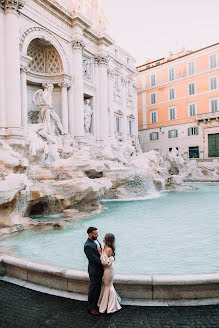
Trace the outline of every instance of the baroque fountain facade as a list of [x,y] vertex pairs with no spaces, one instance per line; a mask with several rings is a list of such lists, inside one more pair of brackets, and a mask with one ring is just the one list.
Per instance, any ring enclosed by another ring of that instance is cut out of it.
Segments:
[[[2,46],[0,50],[0,220],[0,237],[4,237],[26,229],[43,230],[64,228],[76,219],[98,215],[102,210],[100,198],[124,199],[131,198],[144,198],[147,193],[159,190],[173,190],[180,191],[194,187],[181,185],[182,181],[218,181],[218,169],[207,163],[187,162],[178,156],[177,151],[173,151],[163,158],[155,151],[143,154],[139,146],[137,126],[137,97],[135,60],[115,43],[107,34],[108,21],[98,0],[0,0],[0,38]],[[196,299],[207,299],[207,304],[217,301],[219,278],[217,273],[204,275],[188,276],[117,275],[115,282],[120,295],[131,304],[147,304],[170,305],[186,299],[188,304],[196,304]],[[70,270],[53,267],[5,255],[4,248],[0,252],[0,274],[6,274],[5,280],[12,277],[26,281],[21,284],[33,289],[33,284],[48,286],[48,292],[54,289],[66,292],[65,297],[87,300],[88,276],[84,271]],[[48,214],[50,213],[64,213],[65,219],[57,221],[42,222],[28,217],[33,214]]]
[[216,168],[200,163],[187,163],[173,152],[163,159],[154,151],[143,155],[138,142],[137,119],[137,97],[135,59],[120,47],[107,35],[108,21],[103,10],[98,1],[91,1],[19,0],[3,0],[0,6],[0,37],[2,41],[0,68],[1,75],[0,94],[0,166],[1,170],[0,193],[0,217],[1,235],[22,230],[26,227],[46,227],[27,217],[31,214],[63,212],[69,217],[77,217],[98,214],[101,210],[99,203],[100,197],[120,198],[143,197],[145,192],[156,189],[174,189],[184,180],[214,181],[218,177]]

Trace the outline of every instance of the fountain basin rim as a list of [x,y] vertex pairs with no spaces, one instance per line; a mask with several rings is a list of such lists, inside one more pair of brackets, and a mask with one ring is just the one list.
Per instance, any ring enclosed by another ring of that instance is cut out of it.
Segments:
[[[219,273],[211,273],[213,274],[179,275],[123,275],[119,274],[115,275],[114,286],[121,297],[123,304],[134,305],[170,306],[179,305],[185,306],[188,305],[212,305],[219,304]],[[0,273],[3,277],[0,280],[11,281],[20,281],[22,287],[26,287],[35,285],[37,289],[45,293],[57,292],[57,296],[65,297],[77,300],[87,301],[89,282],[89,278],[88,273],[84,270],[72,270],[39,263],[23,258],[15,257],[4,254],[0,258]]]
[[[126,274],[116,274],[115,277],[114,282],[118,284],[145,285],[157,286],[180,285],[190,285],[213,284],[219,284],[219,273],[214,273],[203,274],[177,275],[148,275],[138,274],[134,275]],[[68,279],[89,281],[87,270],[81,270],[67,269],[50,265],[44,264],[37,262],[18,257],[11,256],[7,255],[2,255],[0,258],[0,264],[3,268],[7,265],[10,265],[22,269],[30,271],[42,273],[53,276],[61,278],[62,277]]]

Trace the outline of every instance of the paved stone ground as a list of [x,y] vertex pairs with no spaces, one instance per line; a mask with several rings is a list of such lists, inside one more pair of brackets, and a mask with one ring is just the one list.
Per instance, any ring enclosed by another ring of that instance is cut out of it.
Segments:
[[98,317],[93,317],[87,313],[87,303],[62,298],[45,294],[20,287],[6,282],[0,281],[0,328],[91,328],[143,328],[219,328],[219,306],[187,307],[147,307],[125,306],[118,313],[111,315],[101,315]]

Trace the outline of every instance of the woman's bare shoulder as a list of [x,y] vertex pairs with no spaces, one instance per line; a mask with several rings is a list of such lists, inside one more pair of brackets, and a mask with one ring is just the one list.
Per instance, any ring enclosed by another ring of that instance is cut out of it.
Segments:
[[108,257],[112,256],[113,254],[112,248],[107,246],[104,248],[104,251]]

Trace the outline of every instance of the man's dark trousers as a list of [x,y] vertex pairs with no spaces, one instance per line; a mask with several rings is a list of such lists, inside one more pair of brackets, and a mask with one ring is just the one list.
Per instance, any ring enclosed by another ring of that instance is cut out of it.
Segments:
[[88,267],[88,271],[90,279],[90,283],[88,295],[88,308],[94,310],[98,310],[98,308],[97,304],[99,299],[102,281],[103,273],[103,267],[100,260],[100,256],[98,251],[97,249],[97,245],[92,239],[91,241],[89,237],[84,246],[84,251],[88,259],[89,263]]

